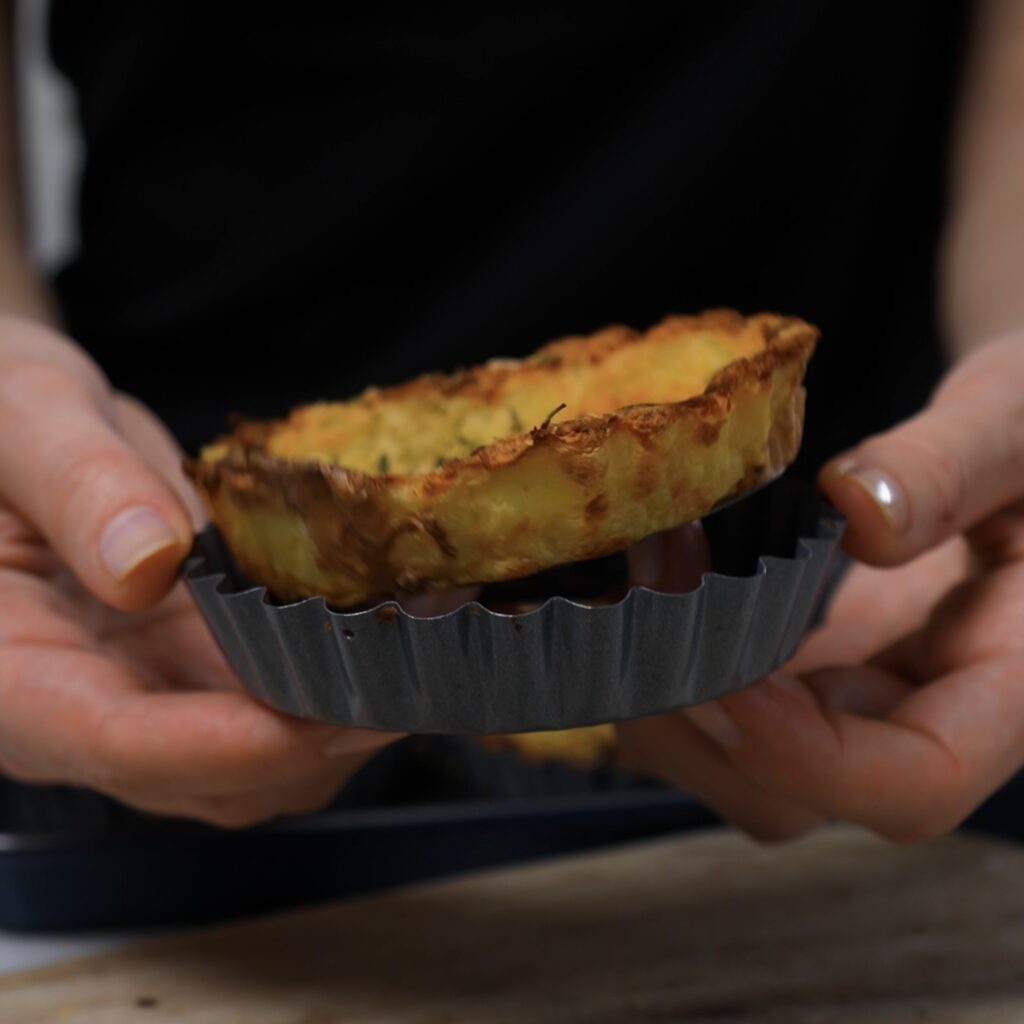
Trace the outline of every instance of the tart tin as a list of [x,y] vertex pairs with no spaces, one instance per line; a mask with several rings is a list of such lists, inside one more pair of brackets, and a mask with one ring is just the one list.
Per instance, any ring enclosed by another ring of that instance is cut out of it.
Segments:
[[[304,718],[392,731],[449,734],[482,734],[561,729],[638,717],[703,702],[756,681],[789,659],[811,623],[829,581],[843,525],[835,511],[823,505],[813,490],[785,478],[704,520],[714,568],[692,592],[670,595],[635,586],[617,603],[594,607],[563,595],[574,588],[557,586],[558,572],[547,576],[558,592],[533,610],[518,614],[497,613],[475,600],[439,617],[414,617],[393,600],[357,612],[333,610],[321,597],[283,604],[243,578],[213,527],[200,534],[185,568],[185,580],[219,644],[249,692],[279,710]],[[615,559],[581,566],[591,586]]]

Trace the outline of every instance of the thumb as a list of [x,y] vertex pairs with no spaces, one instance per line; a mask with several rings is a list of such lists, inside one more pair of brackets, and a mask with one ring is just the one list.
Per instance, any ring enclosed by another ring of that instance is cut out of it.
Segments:
[[188,513],[162,477],[140,457],[113,426],[113,402],[103,402],[95,381],[81,379],[72,369],[43,363],[22,363],[4,368],[0,381],[0,496],[30,523],[94,595],[109,605],[125,610],[139,609],[158,600],[172,584],[178,565],[189,549],[192,532]]
[[820,486],[849,521],[844,547],[855,558],[876,565],[898,565],[970,528],[1007,505],[1024,498],[1024,338],[1015,337],[989,344],[969,357],[952,372],[924,411],[889,432],[875,436],[825,465],[819,477]]

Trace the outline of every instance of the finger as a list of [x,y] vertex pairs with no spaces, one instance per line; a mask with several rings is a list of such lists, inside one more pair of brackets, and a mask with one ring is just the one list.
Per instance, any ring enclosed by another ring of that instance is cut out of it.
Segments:
[[167,684],[167,688],[182,690],[244,690],[243,684],[229,664],[183,583],[179,583],[158,607],[129,617],[114,616],[102,634],[102,649],[133,665],[155,671]]
[[182,452],[173,436],[161,421],[144,405],[129,395],[117,393],[114,402],[119,433],[130,441],[132,447],[142,455],[148,465],[156,469],[181,500],[190,513],[194,530],[199,531],[208,520],[196,490],[184,473]]
[[1024,343],[1014,340],[986,346],[959,366],[923,413],[826,464],[819,479],[830,500],[849,518],[844,547],[856,558],[877,565],[897,565],[969,528],[996,511],[1024,497]]
[[0,755],[0,774],[19,782],[30,784],[59,784],[61,780],[56,777],[36,770],[28,764],[6,755]]
[[895,708],[913,692],[914,687],[897,674],[875,665],[840,666],[821,669],[807,675],[801,681],[816,698],[820,707],[826,711],[843,712],[868,718],[883,718],[892,713]]
[[0,648],[6,645],[34,645],[45,648],[52,647],[76,648],[89,647],[92,641],[88,627],[78,618],[73,598],[50,584],[48,580],[23,572],[0,568]]
[[117,795],[128,790],[159,796],[220,793],[299,781],[335,760],[378,748],[398,737],[393,734],[324,725],[277,713],[243,694],[226,692],[146,692],[147,680],[113,660],[89,651],[15,645],[0,649],[0,701],[5,711],[0,723],[0,748],[39,771]]
[[872,659],[899,639],[920,629],[928,620],[935,606],[936,596],[946,593],[966,577],[970,563],[966,545],[959,537],[901,567],[882,569],[856,564],[848,571],[829,606],[825,622],[805,637],[787,668],[795,674],[824,666],[858,664]]
[[619,757],[624,767],[655,775],[693,795],[727,820],[760,841],[780,841],[795,838],[821,823],[820,817],[790,802],[770,796],[735,769],[718,747],[707,739],[694,725],[694,719],[709,712],[704,705],[687,710],[618,724]]
[[321,811],[333,801],[351,777],[376,754],[378,750],[369,750],[349,758],[335,770],[327,773],[321,772],[317,776],[293,785],[269,790],[257,790],[238,798],[233,796],[209,798],[201,804],[201,809],[213,823],[229,827],[248,826],[281,817],[312,814]]
[[985,519],[968,531],[966,538],[969,544],[974,566],[981,571],[1024,560],[1024,499],[1002,509],[999,513]]
[[321,810],[333,801],[346,783],[377,751],[365,751],[341,762],[331,771],[318,773],[315,777],[284,786],[267,786],[214,795],[154,796],[148,792],[128,790],[118,795],[120,801],[145,812],[195,820],[222,828],[234,829],[251,827],[280,817],[313,813]]
[[642,586],[663,592],[682,593],[695,589],[700,585],[704,573],[712,571],[710,551],[704,531],[699,522],[692,522],[662,533],[650,536],[631,546],[627,552],[630,582],[634,586]]
[[1006,566],[990,570],[953,588],[935,605],[925,623],[878,654],[873,661],[918,682],[937,678],[968,667],[1014,653],[1024,656],[1024,633],[1021,628],[1024,617],[1024,575],[1019,566]]
[[4,498],[36,528],[89,589],[104,602],[120,609],[135,609],[154,602],[166,591],[191,543],[192,529],[189,514],[167,483],[127,443],[111,423],[111,410],[98,400],[92,388],[63,370],[29,362],[5,366],[0,377],[0,486]]
[[940,834],[957,826],[982,799],[1011,777],[1021,764],[1024,714],[1024,659],[975,666],[914,691],[883,721],[821,707],[812,692],[797,679],[777,674],[749,689],[720,700],[724,721],[700,727],[716,741],[733,766],[780,798],[808,807],[822,816],[859,823],[893,839],[907,842]]

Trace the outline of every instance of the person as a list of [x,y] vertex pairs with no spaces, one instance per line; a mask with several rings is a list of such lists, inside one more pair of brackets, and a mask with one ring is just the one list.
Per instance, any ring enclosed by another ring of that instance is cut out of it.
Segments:
[[[556,335],[712,305],[783,309],[818,321],[826,337],[811,367],[806,441],[799,464],[849,519],[845,548],[858,561],[793,664],[744,691],[710,704],[618,726],[628,762],[690,790],[757,838],[784,838],[838,817],[905,841],[950,830],[1024,761],[1024,301],[1022,297],[1024,12],[1013,0],[888,5],[875,16],[803,0],[571,12],[558,4],[484,12],[363,10],[320,23],[307,11],[240,14],[215,4],[53,1],[52,54],[76,90],[86,155],[80,198],[81,251],[47,284],[24,255],[10,82],[3,83],[0,206],[0,768],[14,779],[84,784],[142,809],[237,826],[321,806],[390,737],[289,719],[242,695],[175,577],[201,515],[179,469],[181,455],[222,428],[229,401],[252,415],[280,413],[292,403],[503,353],[512,356]],[[650,541],[634,563],[646,583],[670,580],[669,557],[694,538],[686,531]],[[929,396],[942,370],[940,337],[953,363]],[[945,153],[954,150],[948,193]]]

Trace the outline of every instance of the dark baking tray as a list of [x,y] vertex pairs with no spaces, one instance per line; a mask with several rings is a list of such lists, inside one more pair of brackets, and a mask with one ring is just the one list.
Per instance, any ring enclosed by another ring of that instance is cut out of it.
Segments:
[[335,806],[322,813],[233,832],[140,814],[95,793],[59,787],[34,787],[0,782],[0,927],[22,930],[66,930],[189,924],[226,919],[352,896],[448,875],[653,836],[712,823],[713,816],[689,797],[606,769],[584,772],[562,765],[524,765],[510,755],[480,753],[454,740],[421,738],[401,744],[355,780]]
[[[466,787],[461,798],[367,809],[349,797],[336,807],[320,814],[234,832],[136,814],[95,794],[63,789],[32,789],[12,783],[0,783],[0,927],[30,932],[192,924],[227,919],[363,894],[425,880],[705,827],[719,820],[691,797],[669,789],[618,778],[597,778],[559,766],[498,765],[501,786],[519,786],[522,794],[481,797]],[[1024,839],[1024,778],[1017,777],[974,814],[964,827],[1016,840]]]

